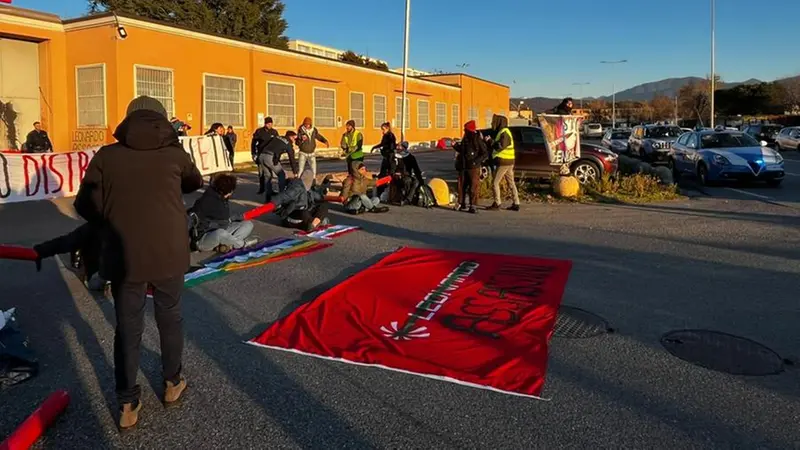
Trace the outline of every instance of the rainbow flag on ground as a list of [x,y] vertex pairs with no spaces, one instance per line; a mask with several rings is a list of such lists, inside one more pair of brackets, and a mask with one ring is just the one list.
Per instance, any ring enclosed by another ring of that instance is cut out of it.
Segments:
[[295,235],[306,237],[316,238],[328,240],[360,229],[358,226],[342,225],[324,225],[326,226],[319,227],[311,232],[307,232],[299,231],[295,232]]
[[227,272],[249,268],[281,260],[305,255],[322,249],[331,246],[332,244],[294,238],[279,238],[263,242],[254,246],[229,252],[204,263],[205,268],[221,270]]

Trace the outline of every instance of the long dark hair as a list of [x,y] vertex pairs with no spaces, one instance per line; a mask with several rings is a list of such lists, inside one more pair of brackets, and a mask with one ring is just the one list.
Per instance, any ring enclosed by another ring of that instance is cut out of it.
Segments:
[[215,123],[211,125],[209,129],[205,134],[207,135],[216,134],[216,130],[221,127],[224,129],[224,125],[221,123]]

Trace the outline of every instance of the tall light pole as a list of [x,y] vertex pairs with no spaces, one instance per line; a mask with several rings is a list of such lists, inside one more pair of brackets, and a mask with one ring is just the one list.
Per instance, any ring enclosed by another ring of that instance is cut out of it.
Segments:
[[[470,106],[469,110],[466,115],[468,121],[469,120],[473,120],[471,116],[469,115],[472,113],[473,109],[474,89],[470,89]],[[463,71],[470,66],[470,64],[466,62],[463,63],[455,65],[460,68]]]
[[715,87],[716,83],[715,76],[715,0],[711,0],[711,73],[710,90],[711,88],[710,97],[710,110],[711,114],[710,121],[710,126],[713,130],[715,126]]
[[410,0],[406,0],[405,19],[404,44],[403,69],[402,90],[401,124],[401,142],[405,141],[405,130],[407,125],[405,120],[407,111],[407,78],[408,68],[409,46],[410,16]]
[[580,104],[580,109],[583,109],[583,96],[582,89],[583,91],[583,86],[588,85],[590,85],[590,82],[579,82],[581,83],[575,82],[577,83],[572,83],[573,86],[579,86],[579,90],[580,100],[579,98]]
[[[616,110],[615,93],[616,95],[615,83],[616,82],[612,81],[612,129],[616,128]],[[601,61],[601,64],[610,64],[614,65],[626,63],[629,61],[623,58],[623,60],[609,61]]]

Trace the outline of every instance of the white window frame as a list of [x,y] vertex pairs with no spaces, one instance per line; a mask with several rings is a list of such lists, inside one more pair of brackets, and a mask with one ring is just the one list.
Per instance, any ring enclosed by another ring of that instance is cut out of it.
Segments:
[[485,122],[485,126],[486,128],[490,128],[492,123],[492,119],[494,114],[492,110],[491,109],[487,109],[485,113],[485,117],[484,118]]
[[[242,125],[225,123],[225,126],[231,125],[235,128],[247,129],[247,102],[246,79],[242,77],[223,75],[212,73],[207,73],[205,72],[202,74],[203,78],[203,97],[202,101],[203,117],[203,129],[208,129],[211,124],[207,119],[207,112],[208,108],[206,106],[207,99],[206,84],[207,77],[212,77],[235,80],[240,80],[242,83]],[[173,89],[173,95],[174,93],[174,87]]]
[[[312,115],[314,126],[321,129],[336,129],[338,128],[337,124],[338,120],[337,112],[337,93],[336,89],[330,88],[317,87],[315,86],[312,90]],[[334,96],[333,115],[333,126],[329,127],[325,126],[318,126],[318,122],[316,114],[316,90],[333,92]]]
[[[387,115],[387,96],[379,94],[373,94],[373,128],[379,129],[384,122],[389,122]],[[376,113],[380,112],[376,106],[375,101],[379,97],[383,99],[383,121],[376,120]]]
[[[430,101],[426,100],[417,100],[417,125],[418,129],[431,129],[430,110]],[[420,126],[420,122],[421,118],[420,111],[421,110],[420,105],[424,103],[427,105],[427,120],[424,126]]]
[[[96,63],[98,64],[81,65],[75,66],[75,84],[76,88],[75,92],[76,96],[76,118],[77,128],[108,128],[108,113],[107,90],[107,72],[105,63]],[[103,123],[100,125],[82,125],[80,122],[80,107],[79,86],[78,75],[79,69],[95,68],[102,67],[103,75],[103,106],[104,112]]]
[[[165,67],[145,65],[139,64],[133,64],[133,78],[134,98],[138,97],[143,94],[139,94],[138,90],[137,73],[138,68],[155,70],[159,70],[167,72],[170,72],[171,76],[172,98],[172,103],[171,107],[172,111],[171,115],[175,117],[178,116],[176,108],[175,93],[175,82],[174,69]],[[169,116],[169,110],[168,113]]]
[[[443,102],[435,102],[435,127],[438,129],[447,129],[447,104]],[[443,120],[441,120],[441,125],[440,123],[438,110],[439,106],[443,106]]]
[[366,104],[366,96],[364,92],[354,91],[350,91],[348,96],[349,108],[349,116],[350,120],[355,120],[353,113],[354,109],[353,108],[352,96],[355,94],[360,95],[362,100],[361,121],[361,126],[356,122],[356,128],[362,129],[366,128],[366,113],[367,109]]
[[459,129],[460,127],[460,105],[456,104],[452,104],[451,107],[451,114],[452,128]]
[[[265,117],[275,117],[269,110],[270,106],[269,95],[269,84],[284,86],[288,86],[292,87],[292,101],[293,99],[292,108],[293,112],[292,119],[292,124],[287,126],[281,125],[276,125],[274,126],[286,127],[292,129],[297,128],[297,88],[295,84],[291,83],[287,83],[272,81],[267,80],[265,84],[266,115]],[[281,106],[289,106],[287,105],[278,105]],[[262,124],[258,124],[259,126]]]
[[468,110],[468,114],[467,121],[474,120],[477,122],[479,121],[479,116],[478,118],[479,113],[479,109],[474,107],[470,107]]
[[[403,100],[402,96],[398,97],[395,97],[396,104],[395,105],[395,115],[396,127],[401,127],[402,124],[400,115],[402,115],[402,106],[398,115],[398,105],[402,105]],[[407,104],[406,109],[407,119],[405,124],[407,130],[411,128],[411,101],[410,97],[406,97]]]

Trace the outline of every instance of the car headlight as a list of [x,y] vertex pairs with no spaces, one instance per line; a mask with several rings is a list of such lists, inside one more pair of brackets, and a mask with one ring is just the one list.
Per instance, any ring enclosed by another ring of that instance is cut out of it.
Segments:
[[775,159],[778,164],[783,162],[784,160],[784,159],[780,153],[776,152],[775,153]]
[[715,154],[713,157],[713,162],[718,165],[722,165],[722,166],[731,164],[730,163],[728,159],[721,155]]

